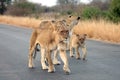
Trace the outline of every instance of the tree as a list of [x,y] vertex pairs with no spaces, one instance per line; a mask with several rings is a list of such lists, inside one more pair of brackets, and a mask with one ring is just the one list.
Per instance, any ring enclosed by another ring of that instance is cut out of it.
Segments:
[[26,2],[28,0],[14,0],[14,2]]
[[110,8],[111,13],[116,17],[120,17],[120,0],[112,0]]
[[74,4],[75,5],[79,3],[79,0],[57,0],[57,4],[60,5],[70,4]]
[[19,1],[17,0],[17,2],[15,1],[13,5],[9,6],[8,11],[7,9],[6,14],[18,16],[27,16],[27,15],[35,13],[36,9],[36,4],[30,2],[24,1],[20,0],[22,1]]
[[0,0],[0,14],[4,15],[3,14],[6,8],[5,7],[4,1],[5,2],[4,0]]
[[61,5],[68,4],[68,0],[57,0],[57,5]]
[[93,1],[89,4],[92,6],[100,8],[102,10],[108,10],[109,8],[109,7],[111,0],[91,0]]
[[72,5],[76,5],[79,4],[79,0],[69,0],[69,3],[74,4]]
[[59,8],[59,12],[62,14],[70,14],[74,13],[74,11],[76,8],[79,2],[79,0],[57,0],[57,5]]
[[6,4],[9,5],[11,4],[12,0],[5,0]]
[[7,8],[7,7],[11,2],[11,0],[0,0],[0,14],[2,14],[3,15]]

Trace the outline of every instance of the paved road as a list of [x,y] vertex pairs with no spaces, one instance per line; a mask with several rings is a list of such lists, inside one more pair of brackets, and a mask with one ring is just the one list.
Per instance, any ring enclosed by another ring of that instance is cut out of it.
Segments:
[[62,69],[63,64],[54,66],[56,67],[56,72],[54,73],[49,73],[46,71],[44,71],[41,69],[40,60],[39,54],[37,54],[37,57],[35,61],[35,65],[36,65],[35,69],[29,69],[27,66],[28,58],[28,54],[29,40],[31,33],[32,30],[23,28],[13,27],[14,26],[0,24],[0,80],[120,80],[120,45],[110,44],[102,42],[87,40],[88,53],[87,60],[88,61],[77,60],[74,58],[69,58],[71,71],[72,73],[69,75],[65,75]]

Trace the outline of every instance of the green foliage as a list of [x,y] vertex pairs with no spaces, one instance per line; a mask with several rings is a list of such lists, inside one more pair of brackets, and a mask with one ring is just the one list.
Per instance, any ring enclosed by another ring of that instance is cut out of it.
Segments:
[[5,0],[8,5],[11,4],[12,0]]
[[111,3],[109,10],[110,14],[109,13],[109,18],[113,21],[118,23],[120,20],[120,0],[112,0]]
[[[57,5],[53,7],[41,6],[40,4],[36,4],[29,2],[26,0],[14,0],[14,3],[12,5],[8,6],[8,7],[7,11],[9,15],[24,16],[38,15],[35,17],[38,18],[40,14],[45,13],[58,13],[62,15],[62,16],[71,14],[74,15],[82,15],[80,16],[84,19],[98,19],[102,18],[106,20],[111,20],[109,21],[117,22],[117,24],[120,20],[120,0],[107,0],[103,2],[103,1],[98,0],[94,0],[89,4],[86,5],[81,3],[82,4],[78,4],[79,2],[79,0],[57,0]],[[8,3],[12,1],[13,0],[0,0],[0,1],[4,1],[6,4],[6,2]],[[4,8],[0,6],[0,9],[2,9]],[[1,11],[2,13],[2,10]]]
[[60,12],[61,15],[70,15],[75,13],[71,10],[68,10]]
[[87,7],[83,10],[82,15],[82,17],[85,19],[98,19],[101,15],[101,10],[99,8],[91,7]]

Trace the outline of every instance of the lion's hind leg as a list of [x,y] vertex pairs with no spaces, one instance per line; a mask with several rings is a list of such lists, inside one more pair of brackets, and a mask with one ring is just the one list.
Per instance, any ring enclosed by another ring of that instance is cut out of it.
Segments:
[[31,35],[30,41],[30,45],[29,49],[31,50],[32,48],[35,44],[37,36],[37,34],[36,30],[34,30]]
[[36,45],[35,44],[30,48],[29,53],[29,57],[28,66],[29,68],[33,68],[34,67],[33,60],[33,53]]

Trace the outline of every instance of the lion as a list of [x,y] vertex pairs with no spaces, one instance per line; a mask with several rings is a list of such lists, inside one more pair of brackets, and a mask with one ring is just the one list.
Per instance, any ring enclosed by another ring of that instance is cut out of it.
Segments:
[[[79,16],[77,17],[70,15],[65,19],[62,20],[66,23],[67,26],[66,26],[69,30],[69,37],[70,39],[70,35],[71,36],[73,32],[72,31],[73,27],[77,25],[79,23],[80,17]],[[58,60],[57,56],[58,58],[58,54],[59,48],[55,50],[54,51],[53,60],[53,64],[57,64],[58,65],[62,63]],[[55,26],[49,26],[45,25],[45,23],[49,25],[49,23],[46,23],[49,21],[45,21],[41,22],[41,23],[39,27],[41,30],[41,28],[44,29],[49,29],[47,30],[52,29],[50,30],[54,29]],[[63,47],[65,51],[66,50],[69,50],[69,40],[68,38],[68,41],[63,43],[61,43],[61,47]],[[39,50],[37,47],[37,46],[36,44],[35,53],[36,54],[36,51],[40,51]],[[67,48],[64,47],[67,46]],[[58,47],[60,46],[59,44]],[[54,23],[54,20],[53,21]],[[35,56],[36,56],[37,55],[35,55]]]
[[[70,45],[69,41],[70,43],[70,38],[73,33],[72,28],[73,30],[73,26],[74,27],[79,23],[80,17],[78,16],[79,17],[75,17],[71,15],[69,15],[69,17],[65,19],[67,27],[68,27],[69,31],[69,37],[67,42],[65,43],[67,44],[63,43],[63,45],[61,45],[64,49],[69,50],[69,43]],[[62,63],[58,60],[57,56],[58,58],[58,53],[59,49],[58,49],[54,51],[53,62],[53,63],[58,65]],[[64,48],[65,44],[67,47],[68,48]]]
[[[30,43],[29,58],[28,62],[28,66],[29,68],[33,68],[34,67],[33,62],[33,57],[34,53],[33,52],[36,47],[37,44],[39,44],[41,49],[41,62],[42,68],[43,70],[48,69],[48,72],[55,72],[55,69],[52,61],[51,56],[52,51],[56,50],[58,46],[58,45],[62,45],[60,44],[66,42],[66,39],[67,41],[69,35],[69,31],[66,26],[66,23],[63,21],[44,21],[40,24],[41,26],[34,30],[31,36]],[[63,70],[67,73],[69,74],[70,72],[68,61],[66,54],[66,50],[65,50],[60,47],[59,46],[60,56],[61,58],[64,63]],[[48,65],[49,65],[48,67],[45,63],[45,59],[46,57],[48,61]],[[50,29],[45,29],[48,25]]]
[[73,34],[70,39],[70,57],[74,57],[73,51],[73,47],[75,49],[76,59],[82,59],[80,57],[79,48],[81,48],[83,53],[82,58],[84,61],[86,58],[87,53],[86,46],[85,42],[87,34]]

